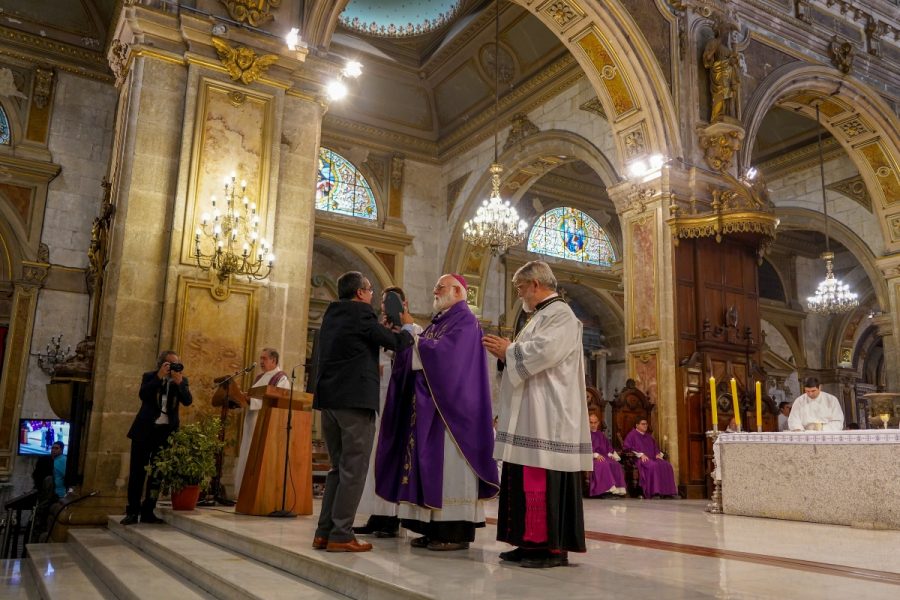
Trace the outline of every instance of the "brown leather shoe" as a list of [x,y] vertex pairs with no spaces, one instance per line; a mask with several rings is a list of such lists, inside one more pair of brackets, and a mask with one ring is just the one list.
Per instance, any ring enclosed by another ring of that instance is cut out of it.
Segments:
[[354,539],[347,542],[333,542],[329,541],[327,544],[326,551],[331,552],[364,552],[372,550],[373,545],[365,542],[359,542]]
[[312,543],[312,548],[316,550],[321,550],[325,549],[328,545],[328,538],[320,536],[315,536]]

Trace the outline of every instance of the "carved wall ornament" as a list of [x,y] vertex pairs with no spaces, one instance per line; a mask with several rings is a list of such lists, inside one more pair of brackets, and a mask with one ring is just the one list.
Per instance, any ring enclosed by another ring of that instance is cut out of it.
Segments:
[[267,69],[278,60],[278,55],[264,55],[258,56],[254,50],[245,46],[233,47],[229,46],[223,39],[212,37],[212,43],[216,49],[221,62],[226,68],[232,80],[241,82],[248,85],[258,80]]
[[403,179],[404,159],[405,157],[401,154],[396,154],[391,157],[391,166],[390,175],[391,187],[397,189],[401,188]]
[[49,265],[27,261],[22,261],[22,277],[21,282],[29,285],[42,286],[49,273]]
[[266,23],[274,18],[270,11],[271,8],[276,8],[280,6],[282,0],[220,0],[227,10],[231,18],[241,23],[246,23],[255,27]]
[[527,137],[534,134],[538,133],[540,130],[534,123],[530,121],[525,113],[515,113],[511,120],[511,126],[509,135],[502,149],[505,151]]
[[552,17],[559,27],[563,28],[573,20],[580,16],[580,11],[568,2],[563,0],[561,0],[548,4],[542,11]]
[[127,75],[127,63],[129,50],[129,46],[117,39],[113,39],[107,57],[109,65],[116,79],[116,87],[121,86]]
[[855,117],[837,124],[837,127],[846,134],[850,139],[869,132],[870,128],[858,117]]
[[900,215],[896,215],[890,219],[890,229],[891,237],[892,241],[900,242]]
[[40,242],[38,247],[37,258],[38,262],[49,264],[49,260],[50,254],[49,247],[45,242]]
[[48,104],[52,93],[53,75],[53,71],[49,69],[37,68],[35,70],[34,92],[33,97],[34,104],[39,108],[44,109]]
[[641,129],[635,129],[625,135],[623,139],[623,143],[625,150],[626,160],[640,155],[645,154],[646,150],[643,133]]
[[227,96],[231,104],[236,107],[243,105],[247,98],[245,94],[237,90],[233,90],[228,92]]
[[718,121],[723,117],[729,117],[740,119],[740,110],[741,58],[740,53],[733,47],[732,35],[740,31],[738,23],[730,18],[717,16],[714,21],[715,36],[706,43],[702,54],[703,66],[709,71],[710,89],[712,104],[710,123]]
[[830,190],[836,191],[850,198],[865,208],[867,211],[872,212],[872,201],[861,175],[857,175],[827,185],[826,188]]
[[842,40],[835,34],[829,46],[829,52],[833,65],[844,74],[849,74],[852,68],[854,57],[854,46],[849,40]]
[[704,149],[706,162],[715,171],[723,172],[730,169],[734,155],[740,150],[745,133],[742,127],[729,119],[719,121],[707,127],[698,128],[700,146]]
[[[500,45],[499,50],[499,59],[498,78],[501,83],[505,84],[509,84],[513,79],[515,71],[515,64],[512,55],[504,48]],[[495,63],[498,59],[498,47],[493,41],[483,47],[481,53],[481,66],[485,73],[490,75],[491,81],[493,82],[495,70]]]
[[579,106],[580,109],[589,112],[596,114],[604,119],[608,119],[608,118],[598,97],[593,97],[592,99],[586,102]]
[[15,80],[16,78],[14,72],[9,68],[0,68],[0,96],[11,98],[27,99],[27,96],[22,92],[21,92]]

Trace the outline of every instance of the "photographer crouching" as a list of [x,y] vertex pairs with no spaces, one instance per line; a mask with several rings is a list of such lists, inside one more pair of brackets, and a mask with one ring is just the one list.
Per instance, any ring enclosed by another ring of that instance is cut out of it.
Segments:
[[[122,526],[137,523],[163,523],[154,513],[155,506],[159,493],[159,482],[147,474],[146,467],[157,452],[167,444],[169,435],[179,428],[179,405],[188,406],[193,402],[187,379],[183,373],[184,366],[176,353],[170,349],[160,353],[157,363],[157,370],[144,373],[139,393],[141,406],[127,435],[132,440],[131,449],[126,515],[121,521]],[[145,499],[141,503],[142,493]]]

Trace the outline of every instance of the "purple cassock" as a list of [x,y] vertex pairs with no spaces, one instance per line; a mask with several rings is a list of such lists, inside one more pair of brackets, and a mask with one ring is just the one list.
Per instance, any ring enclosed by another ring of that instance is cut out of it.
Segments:
[[623,470],[620,464],[607,455],[614,451],[608,439],[602,431],[591,431],[593,452],[603,457],[605,461],[593,460],[593,471],[590,478],[590,484],[589,495],[593,497],[608,493],[624,493],[625,483]]
[[418,350],[423,369],[412,371],[413,347],[400,351],[395,358],[379,432],[375,468],[376,494],[389,502],[407,502],[434,509],[442,509],[442,496],[445,426],[470,467],[479,479],[479,499],[495,497],[499,490],[498,469],[493,457],[492,409],[487,363],[481,341],[482,331],[477,319],[463,300],[436,316],[418,339]]
[[651,498],[655,495],[666,496],[674,496],[678,493],[671,464],[664,460],[656,458],[660,451],[652,435],[642,433],[634,428],[626,437],[623,443],[623,451],[638,452],[643,453],[649,460],[645,462],[639,459],[634,460],[638,466],[640,482],[644,498]]

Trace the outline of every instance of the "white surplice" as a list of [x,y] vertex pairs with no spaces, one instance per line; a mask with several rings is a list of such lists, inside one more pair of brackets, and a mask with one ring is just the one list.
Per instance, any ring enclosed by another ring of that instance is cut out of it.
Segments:
[[[234,473],[234,497],[237,498],[240,490],[242,479],[245,469],[259,412],[262,407],[262,400],[257,398],[249,398],[249,404],[244,416],[240,446]],[[281,371],[278,367],[260,375],[254,382],[252,387],[267,386],[274,375]],[[278,381],[276,387],[282,389],[290,389],[290,378],[286,376]]]
[[493,458],[515,464],[566,472],[592,471],[592,448],[585,395],[582,337],[582,325],[569,306],[560,300],[539,308],[506,351],[506,363],[501,384],[498,423]]
[[839,401],[836,397],[821,390],[814,400],[806,394],[801,395],[793,402],[788,421],[789,431],[805,430],[809,424],[817,423],[824,423],[823,431],[842,431],[844,424],[844,414]]

